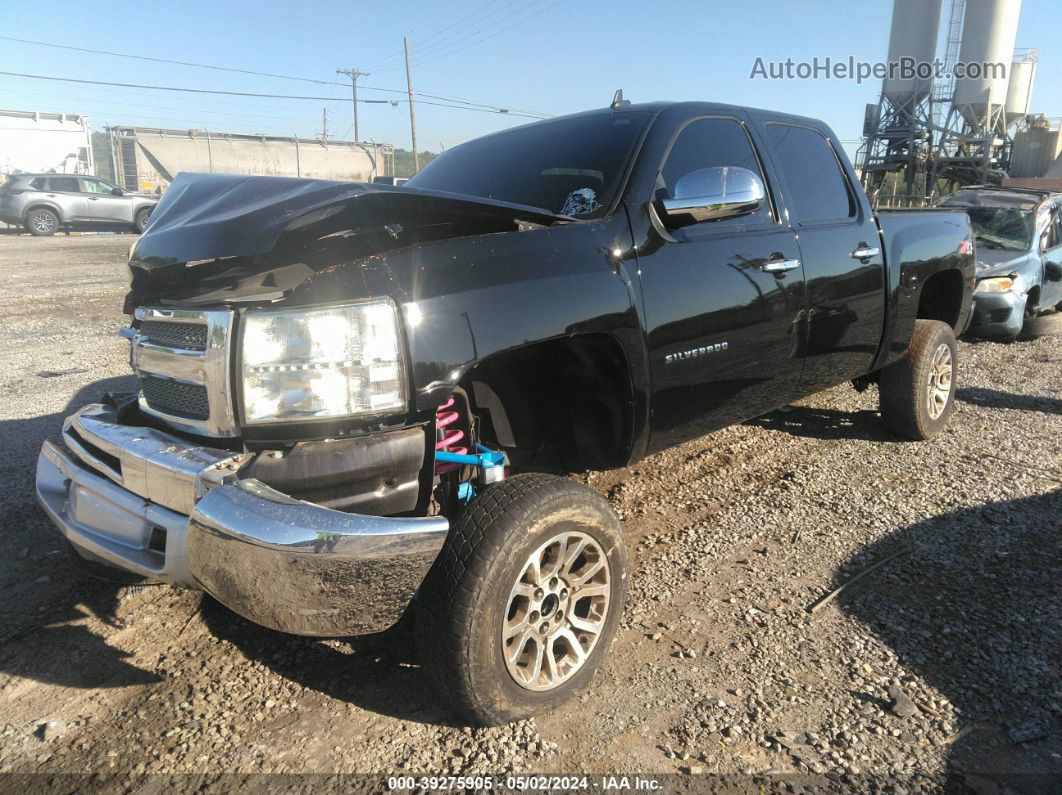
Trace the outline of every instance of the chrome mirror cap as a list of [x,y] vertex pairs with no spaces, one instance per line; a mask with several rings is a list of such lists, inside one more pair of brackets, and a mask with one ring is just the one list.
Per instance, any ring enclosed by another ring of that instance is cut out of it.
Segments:
[[690,223],[731,218],[753,213],[762,207],[766,197],[765,185],[756,173],[741,167],[730,166],[700,169],[689,173],[678,180],[674,187],[674,197],[661,200],[658,205],[664,218],[672,225],[679,226]]

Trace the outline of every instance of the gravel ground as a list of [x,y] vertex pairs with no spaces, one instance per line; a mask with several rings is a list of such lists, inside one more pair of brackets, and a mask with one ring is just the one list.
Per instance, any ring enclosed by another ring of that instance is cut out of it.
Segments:
[[[351,640],[298,639],[251,625],[200,594],[163,587],[119,588],[79,575],[32,497],[33,463],[40,444],[72,409],[128,382],[127,347],[117,338],[128,236],[74,236],[46,240],[0,236],[0,302],[5,321],[0,347],[0,427],[4,553],[0,572],[0,772],[270,772],[467,773],[611,771],[700,774],[826,774],[829,781],[862,789],[869,779],[933,788],[949,773],[979,791],[994,779],[1022,791],[1058,791],[1062,775],[1062,317],[1043,318],[1039,340],[1014,344],[960,343],[960,391],[950,428],[930,443],[892,441],[875,411],[876,392],[839,387],[772,414],[658,454],[629,469],[584,475],[584,482],[606,495],[625,520],[635,567],[626,618],[609,659],[589,690],[569,706],[534,720],[490,730],[461,728],[434,698],[401,631]],[[886,560],[812,615],[807,606],[882,559]]]

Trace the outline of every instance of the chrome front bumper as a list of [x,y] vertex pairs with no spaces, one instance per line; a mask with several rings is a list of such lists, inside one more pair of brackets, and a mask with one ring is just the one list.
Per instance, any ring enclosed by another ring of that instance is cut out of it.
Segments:
[[39,503],[82,556],[158,581],[204,590],[234,611],[264,626],[299,635],[332,636],[362,634],[386,629],[401,616],[441,548],[449,527],[446,518],[393,518],[348,514],[290,498],[254,479],[238,480],[238,472],[248,456],[196,445],[153,429],[120,425],[112,408],[93,404],[69,418],[63,426],[65,449],[45,441],[38,460],[36,486]]

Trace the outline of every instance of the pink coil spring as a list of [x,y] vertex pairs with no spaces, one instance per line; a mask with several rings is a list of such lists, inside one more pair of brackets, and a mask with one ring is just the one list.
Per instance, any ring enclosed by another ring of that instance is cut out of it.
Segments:
[[[437,442],[435,446],[436,451],[444,451],[459,454],[468,454],[468,447],[453,447],[465,437],[465,431],[450,427],[461,418],[458,411],[452,410],[455,404],[455,400],[452,396],[446,403],[439,407],[436,416]],[[435,462],[435,473],[443,473],[458,469],[459,465],[451,463]]]

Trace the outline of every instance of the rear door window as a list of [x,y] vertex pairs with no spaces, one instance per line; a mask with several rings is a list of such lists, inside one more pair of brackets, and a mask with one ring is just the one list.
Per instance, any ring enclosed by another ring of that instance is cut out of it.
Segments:
[[777,155],[775,159],[788,187],[788,201],[793,218],[801,224],[812,224],[847,221],[855,217],[857,210],[855,199],[834,149],[826,137],[814,129],[789,124],[771,123],[767,125],[768,139]]
[[81,192],[79,181],[77,177],[48,177],[48,190],[56,192],[70,192],[77,193]]

